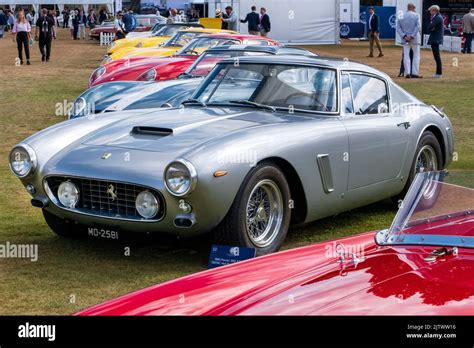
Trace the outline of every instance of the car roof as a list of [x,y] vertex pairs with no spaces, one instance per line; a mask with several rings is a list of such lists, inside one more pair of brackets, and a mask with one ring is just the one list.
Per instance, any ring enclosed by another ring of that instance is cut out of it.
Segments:
[[282,46],[271,46],[249,45],[220,45],[207,49],[207,52],[238,51],[243,51],[260,52],[276,54],[283,55],[291,55],[296,54],[300,55],[317,56],[316,54],[309,51],[303,48],[296,47]]
[[[341,70],[346,70],[361,71],[381,76],[388,80],[391,80],[389,76],[382,72],[367,65],[357,62],[339,58],[315,56],[295,55],[272,55],[270,56],[246,56],[238,58],[240,63],[267,64],[281,64],[310,65],[321,66]],[[224,60],[218,63],[233,63],[235,58],[232,58]]]
[[244,39],[258,40],[261,41],[276,42],[275,40],[268,38],[260,36],[253,35],[243,34],[232,32],[228,32],[224,31],[216,33],[212,33],[201,36],[217,37],[230,38],[235,38],[243,40]]

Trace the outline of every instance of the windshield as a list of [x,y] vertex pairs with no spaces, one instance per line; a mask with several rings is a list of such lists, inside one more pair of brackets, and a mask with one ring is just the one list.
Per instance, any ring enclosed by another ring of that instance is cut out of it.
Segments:
[[173,37],[164,44],[165,47],[174,46],[179,46],[181,47],[186,45],[192,40],[199,35],[203,34],[202,33],[196,32],[177,32]]
[[178,52],[177,51],[177,55],[199,55],[208,49],[220,45],[230,45],[239,43],[240,42],[237,40],[225,38],[200,37],[202,38],[197,38],[189,43]]
[[168,36],[170,37],[174,35],[180,30],[186,27],[187,26],[173,25],[161,25],[161,27],[152,34],[155,36]]
[[460,186],[447,182],[447,172],[431,172],[419,173],[412,184],[389,230],[379,232],[376,239],[379,244],[409,244],[466,247],[474,248],[474,189]]
[[222,50],[224,51],[205,52],[191,65],[185,73],[186,74],[194,77],[207,76],[217,63],[224,59],[225,59],[243,56],[258,55],[267,55],[270,53],[262,52],[253,52],[241,50],[236,51],[226,50]]
[[313,66],[258,64],[239,63],[218,64],[197,94],[196,99],[203,103],[210,104],[233,104],[237,100],[244,100],[289,110],[297,110],[323,112],[337,112],[337,93],[336,70]]

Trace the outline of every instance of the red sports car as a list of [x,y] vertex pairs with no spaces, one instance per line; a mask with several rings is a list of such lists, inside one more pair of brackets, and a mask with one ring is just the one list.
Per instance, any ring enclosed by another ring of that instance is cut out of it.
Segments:
[[390,229],[377,232],[371,232],[260,257],[195,274],[138,291],[79,312],[78,315],[474,315],[474,190],[446,183],[444,172],[425,172],[417,175]]
[[199,56],[204,51],[208,48],[220,45],[229,45],[238,44],[272,46],[280,44],[278,42],[268,38],[250,35],[230,34],[210,34],[200,36],[181,49],[178,53],[170,57],[137,57],[125,58],[110,62],[96,69],[92,74],[89,80],[89,87],[97,85],[101,83],[113,81],[153,80],[162,81],[176,78],[186,70]]

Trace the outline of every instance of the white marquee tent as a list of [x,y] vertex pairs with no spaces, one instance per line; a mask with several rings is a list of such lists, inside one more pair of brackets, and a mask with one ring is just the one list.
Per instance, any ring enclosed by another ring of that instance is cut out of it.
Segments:
[[113,12],[114,0],[0,0],[0,6],[4,5],[8,5],[12,8],[23,5],[32,5],[37,15],[42,5],[56,5],[61,12],[63,10],[65,5],[71,5],[81,6],[85,9],[88,9],[89,5],[106,5],[109,12]]

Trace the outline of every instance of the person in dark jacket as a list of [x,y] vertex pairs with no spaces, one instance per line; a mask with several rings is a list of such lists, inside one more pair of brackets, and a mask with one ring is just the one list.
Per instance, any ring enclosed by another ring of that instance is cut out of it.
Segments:
[[98,24],[100,25],[105,21],[107,20],[107,15],[106,10],[102,9],[99,11],[99,15]]
[[63,28],[67,28],[68,27],[69,17],[69,12],[67,8],[66,8],[62,11],[63,19]]
[[48,62],[50,59],[52,39],[53,38],[54,22],[52,18],[48,16],[48,9],[42,9],[41,13],[42,15],[38,19],[36,23],[35,35],[35,39],[39,40],[39,47],[42,57],[42,61]]
[[368,31],[370,47],[370,52],[368,57],[374,57],[374,44],[376,44],[378,49],[379,53],[378,57],[382,57],[384,56],[381,44],[379,37],[380,29],[379,17],[375,13],[374,7],[370,7],[368,11],[369,12],[368,27]]
[[266,10],[263,6],[260,10],[259,23],[259,27],[260,35],[264,37],[267,37],[271,29],[271,24],[269,15],[266,12]]
[[73,38],[74,40],[78,40],[79,26],[80,22],[79,11],[77,8],[74,12],[73,19],[72,17],[73,31]]
[[248,23],[248,31],[250,35],[258,35],[260,34],[259,29],[260,16],[259,15],[256,11],[256,6],[252,6],[251,8],[251,12],[246,15],[245,19],[241,19],[240,22],[243,23]]
[[428,30],[430,34],[428,41],[428,45],[431,45],[433,56],[435,60],[436,64],[436,72],[433,76],[433,78],[442,78],[442,63],[440,51],[440,47],[443,43],[444,27],[444,21],[442,16],[440,13],[440,8],[436,5],[432,5],[429,9],[431,16],[430,23],[428,27]]
[[125,34],[126,36],[129,32],[133,31],[133,20],[132,16],[128,10],[126,9],[124,9],[123,13],[123,17],[122,19],[124,26],[125,30]]
[[7,17],[3,12],[4,11],[0,10],[0,38],[3,38],[4,34],[5,26],[6,28],[8,18]]

